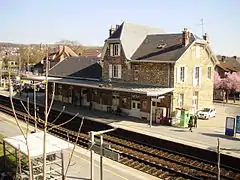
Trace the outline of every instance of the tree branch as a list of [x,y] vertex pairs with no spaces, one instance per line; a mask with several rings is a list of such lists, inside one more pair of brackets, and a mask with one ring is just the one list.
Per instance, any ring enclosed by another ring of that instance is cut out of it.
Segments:
[[37,123],[38,125],[38,123],[37,119],[34,118],[27,109],[23,102],[21,100],[20,102],[24,109],[30,117],[30,118],[34,120],[36,124]]
[[71,121],[80,114],[78,113],[76,114],[74,114],[76,115],[67,121],[58,125],[54,126],[54,125],[48,129],[48,131],[52,130],[52,129],[60,127],[66,124]]
[[55,117],[54,121],[50,122],[53,124],[55,123],[64,111],[65,110],[65,106],[63,106],[63,108],[56,118]]
[[32,180],[32,171],[31,166],[30,151],[28,144],[28,138],[26,134],[24,132],[21,126],[20,126],[18,118],[16,114],[15,107],[14,108],[12,93],[13,89],[11,80],[10,75],[10,71],[8,72],[9,74],[9,87],[10,91],[9,93],[10,101],[12,108],[14,116],[16,123],[22,134],[26,142],[26,144],[28,155],[28,162],[29,174],[30,180]]
[[9,74],[9,91],[10,89],[9,96],[10,94],[9,98],[10,96],[10,101],[12,109],[14,116],[14,118],[19,129],[20,129],[21,133],[24,137],[26,140],[26,136],[21,126],[20,126],[18,118],[16,114],[15,107],[13,103],[12,92],[12,85],[10,77],[10,71]]
[[53,86],[52,95],[51,102],[48,110],[47,115],[48,116],[50,112],[54,101],[55,93],[55,82],[53,82]]
[[67,175],[68,169],[69,169],[72,158],[77,144],[81,129],[83,124],[84,118],[83,116],[82,119],[82,120],[78,130],[78,133],[75,141],[74,146],[71,152],[67,167],[65,172],[64,179]]

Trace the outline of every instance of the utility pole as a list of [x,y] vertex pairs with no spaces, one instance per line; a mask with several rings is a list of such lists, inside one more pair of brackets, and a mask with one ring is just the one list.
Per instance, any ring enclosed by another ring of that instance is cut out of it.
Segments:
[[152,97],[150,97],[150,129],[152,126]]
[[199,20],[201,21],[202,33],[202,37],[204,34],[204,20],[203,19]]
[[29,73],[29,61],[30,57],[28,56],[30,56],[29,53],[29,48],[28,46],[27,57],[27,70]]
[[43,150],[43,180],[46,180],[46,170],[47,172],[46,165],[46,156],[47,158],[46,151],[46,139],[47,131],[48,115],[48,47],[47,45],[46,62],[45,60],[46,64],[45,81],[45,113],[44,111],[45,115],[44,130]]
[[218,137],[217,141],[218,143],[217,147],[218,159],[218,180],[222,179],[221,178],[220,165],[220,142]]
[[21,56],[19,54],[18,63],[18,75],[20,79],[21,73]]
[[1,64],[0,71],[0,88],[2,85],[2,78],[3,64],[3,59],[4,58],[0,57],[0,66]]
[[100,180],[103,180],[103,135],[100,135]]
[[34,116],[35,128],[35,132],[37,132],[37,119],[36,106],[36,85],[34,82],[33,86],[34,90]]

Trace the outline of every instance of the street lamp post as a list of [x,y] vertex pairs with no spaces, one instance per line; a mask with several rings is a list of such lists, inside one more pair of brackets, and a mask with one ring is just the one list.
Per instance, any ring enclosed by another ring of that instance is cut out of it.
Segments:
[[152,97],[150,97],[150,127],[152,127]]
[[94,152],[93,147],[95,143],[94,140],[94,136],[99,135],[101,135],[100,138],[100,180],[103,180],[103,137],[102,135],[106,133],[111,132],[116,130],[118,128],[112,128],[114,129],[110,129],[96,132],[97,131],[92,131],[90,132],[91,142],[91,149],[90,158],[91,158],[90,177],[91,180],[94,180]]
[[37,119],[36,106],[36,84],[33,84],[34,98],[34,117],[35,121],[34,119],[35,127],[35,132],[37,132],[37,121],[36,123]]

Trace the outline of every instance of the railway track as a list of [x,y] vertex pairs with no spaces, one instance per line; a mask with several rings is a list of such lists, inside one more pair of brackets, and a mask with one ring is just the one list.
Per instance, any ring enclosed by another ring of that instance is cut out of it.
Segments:
[[[168,180],[175,179],[217,179],[217,166],[215,163],[194,157],[184,154],[182,154],[157,147],[150,146],[143,143],[135,142],[122,138],[117,137],[107,134],[103,135],[104,141],[110,144],[112,149],[120,154],[120,163],[139,170],[159,178]],[[77,135],[77,132],[61,127],[56,129],[52,129],[50,133],[61,138],[74,142]],[[226,179],[233,180],[240,179],[240,171],[226,166],[221,166],[221,179]],[[78,141],[78,145],[84,148],[88,148],[89,138],[88,133],[81,133]],[[0,110],[12,116],[12,109],[4,105],[0,105]],[[18,110],[16,112],[19,119],[23,120],[28,115]],[[43,122],[41,119],[38,124],[39,128],[43,128]],[[34,123],[34,120],[30,118],[30,123]],[[19,103],[18,105],[18,109],[21,109]],[[53,126],[53,124],[49,123],[49,126]]]

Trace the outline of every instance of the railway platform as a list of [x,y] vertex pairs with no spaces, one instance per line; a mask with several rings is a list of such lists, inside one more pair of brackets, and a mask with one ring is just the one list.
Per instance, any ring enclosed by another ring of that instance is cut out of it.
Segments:
[[[117,162],[104,157],[103,158],[103,178],[107,180],[132,180],[130,179],[143,180],[147,179],[152,180],[158,180],[159,178],[150,175],[134,169],[123,165]],[[69,180],[73,180],[77,179],[84,180],[90,180],[90,152],[86,149],[80,147],[76,147],[73,156],[72,160],[69,167],[69,170],[66,177]],[[11,137],[21,135],[21,133],[15,122],[14,118],[8,115],[4,114],[0,112],[0,137],[2,136],[7,137]],[[98,154],[95,154],[94,157],[95,164],[94,169],[94,179],[100,179],[100,161],[99,163],[100,158]],[[63,151],[64,157],[64,163],[65,169],[67,166],[71,151],[71,149]],[[26,132],[26,126],[25,122],[19,121],[20,126],[22,127],[24,132]],[[34,127],[28,125],[29,131],[33,131]],[[0,148],[2,148],[2,141],[0,138]],[[0,172],[1,170],[1,163],[0,165]]]
[[[223,123],[218,122],[218,116],[214,119],[209,121],[203,120],[198,120],[198,127],[193,129],[193,132],[191,132],[186,128],[181,128],[168,126],[158,125],[153,125],[151,128],[148,124],[148,121],[140,120],[136,118],[124,116],[117,116],[114,114],[112,114],[95,110],[89,110],[88,108],[78,107],[69,104],[65,104],[61,102],[55,101],[53,105],[53,109],[58,110],[62,110],[62,106],[65,106],[65,112],[74,115],[78,112],[80,116],[85,116],[85,118],[96,121],[108,124],[112,126],[118,127],[124,129],[136,132],[175,142],[191,146],[209,150],[213,151],[217,151],[217,138],[220,138],[220,143],[221,153],[240,158],[240,137],[229,137],[224,134],[225,129]],[[37,102],[40,106],[44,104],[44,95],[38,95]],[[17,96],[14,98],[19,98],[26,101],[26,95],[20,96],[22,97]],[[29,95],[31,101],[33,99],[30,93]]]

